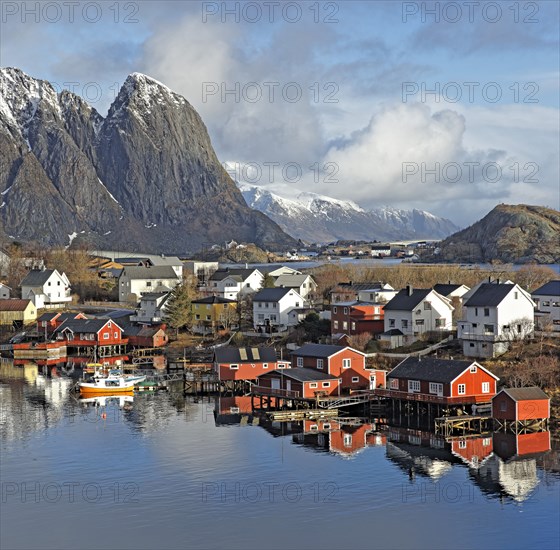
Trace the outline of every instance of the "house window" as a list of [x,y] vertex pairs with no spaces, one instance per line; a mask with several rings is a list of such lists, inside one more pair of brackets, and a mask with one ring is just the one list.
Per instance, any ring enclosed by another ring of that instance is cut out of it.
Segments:
[[349,358],[344,358],[342,364],[343,368],[350,368],[351,366],[351,359]]
[[443,393],[443,384],[430,382],[429,385],[429,390],[430,394],[434,394],[438,395]]
[[408,391],[411,392],[420,392],[420,381],[414,380],[409,380],[408,383]]
[[466,385],[464,384],[459,384],[458,387],[458,395],[464,395],[466,392]]
[[518,299],[518,292],[516,292],[518,291],[514,292],[514,299]]
[[343,330],[347,330],[348,326],[348,325],[347,321],[343,321]]
[[103,339],[105,340],[109,339],[110,335],[109,333],[104,333],[103,335]]
[[423,305],[424,305],[424,310],[431,310],[431,303],[426,301],[425,301]]
[[147,281],[146,284],[147,287],[151,287],[152,285],[151,281]]
[[490,383],[488,382],[483,382],[482,385],[482,393],[489,393],[490,391]]
[[484,308],[484,316],[488,317],[490,313],[490,312],[489,308]]
[[325,388],[330,387],[330,382],[322,382],[322,387]]
[[391,327],[395,327],[395,319],[389,319],[389,326]]
[[268,369],[268,363],[263,363],[262,368],[264,369]]
[[344,314],[347,315],[348,313],[348,308],[346,307],[344,307]]
[[211,320],[211,316],[209,315],[207,315],[206,318],[207,321],[210,321]]
[[478,308],[475,308],[475,316],[478,316]]
[[351,447],[352,445],[352,435],[350,434],[344,434],[343,443],[345,447]]
[[114,332],[114,338],[117,339],[118,337],[118,332]]
[[438,328],[440,328],[445,326],[445,319],[443,318],[437,318],[435,321],[435,326]]
[[318,431],[318,425],[316,424],[312,424],[314,425],[310,425],[310,431]]
[[359,377],[352,377],[352,383],[358,383],[359,381]]
[[230,364],[230,370],[237,370],[239,369],[239,365],[237,364]]
[[351,322],[351,329],[354,330],[356,329],[356,324],[355,322]]
[[333,307],[333,313],[336,314],[337,312],[337,307],[335,307],[337,306]]
[[236,414],[240,412],[240,408],[238,407],[230,407],[230,413],[232,414]]
[[500,411],[502,412],[506,412],[507,410],[507,403],[506,401],[502,401],[500,404]]
[[458,447],[461,449],[466,449],[467,445],[467,444],[466,440],[460,440],[458,443]]
[[311,383],[310,382],[309,387],[313,389],[318,387],[318,384],[316,383]]
[[334,320],[333,325],[335,330],[338,330],[338,321],[336,320]]
[[424,319],[417,319],[415,323],[416,323],[417,326],[421,326],[424,325]]
[[475,373],[477,372],[477,368],[476,365],[472,365],[469,372],[471,373]]
[[397,379],[390,379],[390,389],[397,390],[399,389],[399,380]]
[[483,438],[482,443],[483,446],[489,446],[491,443],[491,438]]
[[303,367],[303,357],[297,357],[297,367]]
[[494,325],[490,324],[485,324],[484,327],[484,332],[487,334],[494,334]]
[[323,369],[323,359],[317,359],[317,364],[316,362],[317,369]]
[[198,314],[196,314],[195,317],[196,320],[200,320],[200,315]]
[[402,328],[404,329],[408,328],[408,320],[404,319],[402,321],[401,319]]

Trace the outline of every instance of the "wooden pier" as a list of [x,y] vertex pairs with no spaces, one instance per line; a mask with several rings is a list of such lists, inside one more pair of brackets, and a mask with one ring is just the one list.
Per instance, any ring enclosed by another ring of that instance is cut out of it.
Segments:
[[480,416],[463,415],[459,416],[452,416],[436,418],[434,423],[435,429],[435,434],[447,437],[459,435],[465,436],[469,434],[478,434],[490,432],[492,428],[493,419],[489,416]]
[[308,419],[319,419],[334,418],[338,417],[338,410],[334,409],[325,410],[323,409],[308,409],[306,410],[276,411],[268,413],[269,418],[274,421],[283,421],[287,422]]

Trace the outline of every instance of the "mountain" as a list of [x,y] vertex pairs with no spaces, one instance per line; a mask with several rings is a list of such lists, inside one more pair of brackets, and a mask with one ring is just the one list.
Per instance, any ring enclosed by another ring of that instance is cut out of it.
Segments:
[[36,241],[45,245],[66,245],[75,238],[102,248],[126,247],[147,252],[182,253],[198,249],[204,244],[228,241],[251,242],[270,248],[293,246],[296,242],[263,214],[249,208],[236,186],[217,159],[203,121],[187,100],[157,81],[138,73],[129,75],[105,118],[79,97],[67,91],[57,94],[50,83],[30,77],[17,68],[0,69],[0,231],[19,241]]
[[477,263],[497,260],[508,263],[556,263],[560,262],[560,212],[546,207],[523,205],[511,205],[499,204],[483,218],[464,230],[454,234],[442,241],[438,258],[445,261]]
[[285,198],[259,187],[238,183],[244,197],[249,206],[264,213],[291,235],[304,241],[321,243],[339,240],[380,240],[384,241],[422,239],[441,239],[460,229],[450,221],[421,210],[402,210],[386,207],[367,211],[350,201],[343,201],[307,192],[298,194],[296,199]]

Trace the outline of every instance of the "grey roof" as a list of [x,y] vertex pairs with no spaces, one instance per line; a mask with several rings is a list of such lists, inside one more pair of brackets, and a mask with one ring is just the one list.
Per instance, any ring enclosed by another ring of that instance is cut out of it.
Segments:
[[277,277],[275,282],[275,286],[280,287],[285,287],[298,288],[311,276],[300,274],[294,274],[290,275],[281,275]]
[[155,335],[162,328],[159,326],[154,326],[138,325],[128,324],[123,327],[123,334],[126,336],[131,336],[150,337]]
[[540,400],[548,400],[549,398],[547,394],[539,387],[525,387],[521,388],[504,388],[502,391],[505,393],[515,401]]
[[[293,368],[270,371],[273,373],[279,373],[283,376],[302,382],[311,381],[332,380],[337,378],[336,376],[310,368],[299,367]],[[264,374],[270,374],[269,372]]]
[[252,274],[255,270],[255,268],[228,268],[224,269],[219,269],[212,274],[209,280],[214,281],[220,281],[226,278],[230,277],[234,278],[238,280],[244,280]]
[[56,329],[55,333],[59,333],[67,329],[68,329],[75,333],[98,333],[106,323],[110,321],[120,327],[115,321],[108,319],[69,319],[62,324]]
[[331,291],[331,293],[343,292],[348,291],[357,291],[355,292],[366,290],[381,289],[384,283],[380,282],[350,282],[344,283],[338,283]]
[[137,265],[135,266],[141,265],[145,263],[152,263],[150,259],[146,257],[118,257],[120,258],[115,258],[114,262],[123,265],[127,264],[132,266]]
[[462,286],[464,286],[460,284],[436,284],[433,288],[436,292],[443,296],[447,296]]
[[170,292],[168,291],[163,291],[159,292],[147,292],[142,294],[141,296],[141,300],[156,300],[160,298],[170,294]]
[[61,314],[57,312],[46,312],[41,315],[37,320],[38,322],[51,321],[56,318]]
[[532,292],[532,295],[557,296],[560,297],[560,280],[552,280]]
[[49,269],[43,270],[33,270],[29,271],[22,281],[20,286],[29,286],[33,287],[42,286],[49,278],[53,274],[55,270]]
[[398,310],[401,311],[411,311],[418,306],[418,304],[428,296],[432,289],[412,289],[410,296],[406,288],[398,292],[384,307],[384,311]]
[[443,383],[449,383],[471,366],[474,361],[441,359],[434,357],[424,357],[420,358],[414,357],[408,357],[396,366],[387,376],[390,378],[412,379],[416,380]]
[[234,300],[227,299],[217,296],[211,296],[195,300],[191,300],[193,304],[235,304],[238,303]]
[[270,302],[278,301],[291,291],[294,289],[290,288],[278,288],[266,288],[259,291],[253,296],[253,302],[257,301]]
[[291,353],[294,356],[327,358],[344,349],[346,346],[335,345],[315,344],[306,344],[295,350]]
[[146,267],[130,266],[124,268],[120,276],[127,276],[133,279],[179,279],[179,277],[171,266],[160,266]]
[[77,315],[83,315],[87,318],[88,317],[84,314],[79,312],[62,312],[64,313],[60,313],[60,315],[57,319],[57,321],[63,322],[64,321],[75,319]]
[[468,307],[491,307],[499,305],[516,285],[514,284],[501,284],[485,283],[480,285],[474,294],[468,299],[464,305]]
[[218,348],[214,350],[214,361],[218,363],[244,363],[267,362],[276,362],[277,360],[276,352],[274,348],[265,346],[240,348],[229,346]]

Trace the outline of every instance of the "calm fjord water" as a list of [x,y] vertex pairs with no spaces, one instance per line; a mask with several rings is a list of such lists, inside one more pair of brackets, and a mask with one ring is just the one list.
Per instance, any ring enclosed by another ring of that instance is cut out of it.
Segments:
[[253,425],[230,415],[214,415],[214,399],[196,403],[180,395],[164,394],[134,397],[132,402],[114,400],[97,407],[83,403],[68,395],[68,379],[46,380],[39,375],[22,379],[3,379],[0,388],[1,481],[2,485],[0,549],[125,549],[226,548],[230,549],[375,548],[523,548],[555,549],[560,546],[560,479],[557,453],[524,460],[502,461],[491,453],[470,465],[447,448],[417,446],[415,437],[396,430],[363,436],[359,428],[346,428],[339,443],[335,433],[313,433],[314,427],[291,424]]

